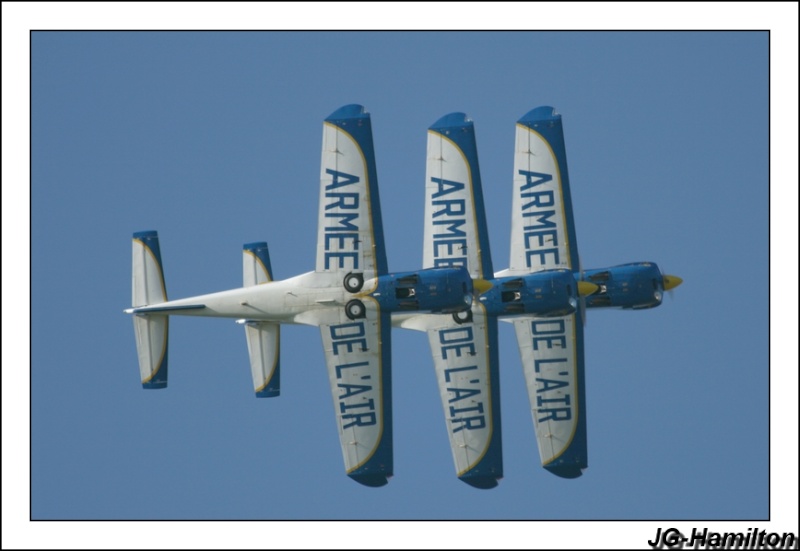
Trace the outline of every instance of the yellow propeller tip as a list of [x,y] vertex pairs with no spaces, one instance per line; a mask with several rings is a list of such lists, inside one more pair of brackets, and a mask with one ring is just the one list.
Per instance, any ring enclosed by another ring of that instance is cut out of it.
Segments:
[[598,285],[585,281],[577,281],[578,291],[579,296],[586,296],[590,295],[594,293],[599,289]]
[[675,288],[682,284],[683,279],[677,276],[671,275],[664,275],[663,280],[664,290],[670,290]]
[[478,279],[473,279],[473,285],[474,289],[478,294],[482,294],[486,292],[492,288],[493,284],[487,280],[480,278],[476,278]]

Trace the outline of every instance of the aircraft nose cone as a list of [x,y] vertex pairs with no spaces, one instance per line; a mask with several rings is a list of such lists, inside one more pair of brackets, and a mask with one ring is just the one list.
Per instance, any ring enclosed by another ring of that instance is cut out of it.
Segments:
[[578,291],[579,296],[585,296],[590,295],[596,292],[599,288],[597,285],[586,281],[577,281]]
[[477,279],[473,279],[473,288],[478,294],[482,294],[489,290],[493,287],[492,283],[484,279],[479,278]]
[[682,284],[683,280],[680,277],[672,275],[663,275],[663,282],[664,290],[669,290],[673,289]]

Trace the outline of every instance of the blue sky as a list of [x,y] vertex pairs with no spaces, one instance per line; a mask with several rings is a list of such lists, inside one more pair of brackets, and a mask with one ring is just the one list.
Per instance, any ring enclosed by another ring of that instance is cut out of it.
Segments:
[[[793,179],[778,178],[780,165],[770,165],[770,35],[765,32],[109,32],[34,32],[31,38],[30,356],[7,357],[7,308],[6,251],[9,205],[4,167],[3,380],[3,521],[6,526],[6,424],[30,416],[30,487],[24,484],[28,463],[19,464],[20,504],[29,496],[33,520],[217,519],[300,520],[525,520],[507,525],[517,544],[534,547],[554,536],[565,545],[586,545],[587,533],[555,520],[642,520],[630,545],[639,546],[668,520],[694,526],[732,519],[741,530],[783,518],[784,500],[794,504],[793,522],[774,529],[797,531],[797,444],[797,397],[796,350],[768,348],[781,329],[770,323],[770,261],[796,247],[796,155]],[[322,119],[347,103],[361,103],[371,112],[389,267],[397,272],[421,266],[425,129],[445,113],[465,111],[475,122],[493,260],[498,271],[508,266],[514,122],[533,107],[552,104],[563,116],[579,251],[586,269],[649,259],[685,281],[660,308],[643,312],[591,311],[585,331],[589,468],[580,480],[561,480],[541,469],[513,329],[501,323],[500,352],[505,477],[496,489],[481,492],[456,480],[427,342],[423,334],[393,329],[395,475],[384,489],[365,488],[345,477],[318,329],[291,325],[282,332],[282,396],[271,400],[253,398],[243,329],[229,320],[174,318],[170,338],[170,387],[163,391],[144,391],[140,386],[131,319],[121,311],[130,303],[130,236],[135,231],[158,229],[169,296],[173,299],[240,286],[242,243],[268,240],[275,277],[281,279],[314,269]],[[790,226],[773,227],[772,238],[791,232],[794,242],[770,251],[770,203],[787,183],[795,189]],[[271,536],[315,539],[303,524],[236,525],[261,536],[252,545],[270,545]],[[489,524],[423,524],[460,533],[474,525],[473,545],[493,545]],[[780,150],[777,141],[779,103],[772,103],[773,160]],[[353,523],[324,523],[322,530],[348,534]],[[406,523],[388,523],[385,529],[403,541]],[[155,524],[155,530],[191,530],[202,525]],[[771,274],[796,275],[796,262]],[[56,525],[35,522],[32,529],[49,533]],[[9,419],[7,393],[20,405]],[[19,385],[6,384],[14,361]],[[53,21],[28,28],[62,28]],[[542,539],[519,540],[534,529]],[[16,446],[28,447],[26,429]],[[741,28],[769,29],[756,21]],[[772,60],[773,77],[784,66]]]

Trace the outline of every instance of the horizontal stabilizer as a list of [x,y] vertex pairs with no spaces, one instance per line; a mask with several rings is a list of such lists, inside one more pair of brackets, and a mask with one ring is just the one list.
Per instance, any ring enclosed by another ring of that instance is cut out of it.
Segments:
[[161,315],[134,315],[133,319],[142,385],[146,389],[158,389],[167,387],[168,377],[168,333],[169,317]]
[[132,284],[132,306],[137,307],[166,302],[167,298],[160,251],[158,235],[155,230],[133,233]]
[[[237,323],[244,323],[254,388],[256,397],[276,397],[280,395],[280,368],[279,364],[280,332],[280,325],[276,323],[245,320],[241,320]],[[243,287],[249,287],[271,282],[273,278],[267,242],[256,242],[243,245]]]
[[141,380],[145,389],[166,388],[168,379],[168,316],[138,313],[136,307],[167,302],[167,298],[157,231],[146,231],[133,233],[132,276],[132,302],[133,308],[125,311],[134,314],[133,318]]
[[280,395],[280,378],[279,359],[280,325],[276,323],[251,321],[245,321],[245,330],[250,361],[254,389],[257,397],[276,397]]
[[176,314],[182,311],[189,310],[203,309],[207,307],[202,304],[194,304],[190,305],[160,306],[151,306],[153,307],[145,306],[136,308],[132,308],[125,310],[126,313],[143,314],[163,313],[164,314]]

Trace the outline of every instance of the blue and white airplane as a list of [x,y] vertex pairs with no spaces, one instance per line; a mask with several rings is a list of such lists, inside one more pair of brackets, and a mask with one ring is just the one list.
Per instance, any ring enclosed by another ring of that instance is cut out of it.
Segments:
[[517,121],[514,166],[510,268],[493,274],[473,123],[464,113],[453,113],[438,120],[428,131],[423,268],[465,267],[473,278],[489,281],[492,285],[469,309],[449,316],[424,314],[399,314],[392,317],[395,325],[428,333],[457,475],[463,481],[478,488],[492,488],[503,475],[502,465],[497,320],[514,322],[542,465],[549,471],[563,478],[577,478],[588,465],[584,374],[583,319],[586,307],[648,308],[660,305],[664,291],[678,286],[682,279],[662,274],[654,263],[644,262],[603,269],[580,271],[561,118],[552,107],[538,107]]
[[142,386],[147,389],[166,388],[168,380],[167,348],[169,316],[178,315],[232,318],[244,325],[256,397],[270,397],[279,395],[279,336],[281,324],[302,324],[320,327],[346,472],[353,480],[368,486],[383,486],[393,474],[391,385],[391,313],[396,312],[420,312],[450,314],[469,310],[476,295],[489,287],[487,282],[473,279],[465,267],[445,266],[404,273],[390,273],[387,268],[370,116],[361,105],[347,105],[334,112],[324,121],[321,166],[316,265],[314,271],[281,281],[274,282],[266,243],[249,243],[243,247],[244,287],[180,300],[167,300],[158,236],[153,230],[133,234],[133,262],[132,307],[124,311],[133,317]]

